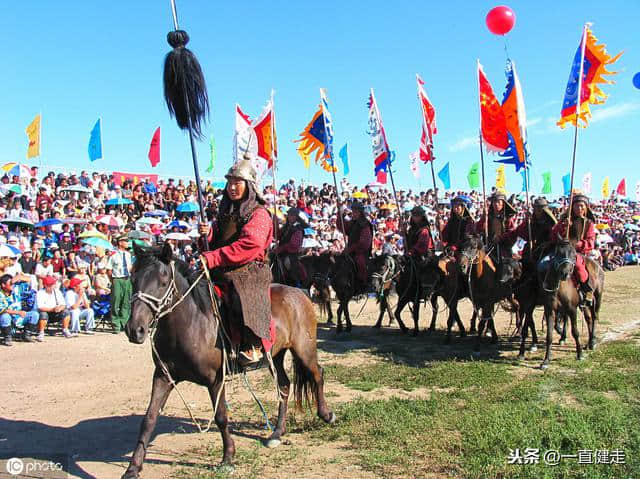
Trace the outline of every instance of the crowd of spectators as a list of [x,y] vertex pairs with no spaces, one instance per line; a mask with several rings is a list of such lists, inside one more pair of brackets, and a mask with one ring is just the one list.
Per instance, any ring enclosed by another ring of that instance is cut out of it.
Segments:
[[[154,184],[146,180],[134,185],[129,179],[118,185],[112,175],[83,171],[79,175],[50,172],[43,176],[34,166],[27,174],[0,177],[0,322],[4,344],[11,344],[11,335],[19,330],[26,341],[43,341],[47,328],[55,323],[63,336],[69,338],[93,333],[96,316],[105,314],[115,281],[128,278],[129,267],[122,268],[118,247],[123,251],[135,240],[149,244],[170,242],[176,256],[193,265],[197,262],[198,221],[196,185],[194,181],[163,179]],[[374,183],[364,186],[351,185],[345,177],[340,183],[340,195],[331,183],[317,185],[289,180],[276,191],[270,186],[264,187],[264,196],[269,203],[271,212],[283,223],[288,207],[298,207],[309,219],[303,244],[306,254],[318,254],[325,251],[342,252],[345,241],[337,226],[339,205],[348,207],[354,201],[362,202],[374,228],[373,253],[403,253],[402,222],[416,204],[424,207],[437,235],[449,215],[450,200],[457,195],[467,195],[472,214],[479,218],[482,207],[482,195],[475,191],[417,191],[402,188],[397,192],[398,210],[395,199],[385,186]],[[611,198],[591,204],[597,218],[598,240],[594,255],[608,271],[626,264],[637,264],[640,249],[640,210],[637,203],[623,199]],[[206,216],[210,220],[215,217],[221,192],[208,180],[203,186]],[[522,219],[526,208],[523,194],[509,198]],[[550,205],[558,217],[565,209],[566,198],[559,198]],[[121,323],[113,331],[120,331]]]

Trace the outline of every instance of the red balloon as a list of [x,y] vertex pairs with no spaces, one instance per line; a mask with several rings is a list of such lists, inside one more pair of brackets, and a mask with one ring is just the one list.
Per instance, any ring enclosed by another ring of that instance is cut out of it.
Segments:
[[486,17],[486,24],[488,28],[493,34],[500,35],[504,35],[510,31],[514,27],[516,18],[512,9],[503,5],[495,7],[489,11]]

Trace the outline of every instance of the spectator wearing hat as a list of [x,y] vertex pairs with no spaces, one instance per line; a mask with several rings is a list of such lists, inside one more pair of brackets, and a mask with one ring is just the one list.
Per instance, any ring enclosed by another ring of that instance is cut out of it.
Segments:
[[69,330],[70,317],[63,294],[58,290],[56,277],[50,276],[46,276],[43,280],[43,288],[38,291],[36,297],[36,302],[39,314],[39,322],[38,326],[39,332],[37,340],[44,341],[44,331],[49,320],[62,322],[62,333],[65,338],[73,337]]
[[14,327],[23,327],[23,337],[25,341],[33,342],[32,333],[35,333],[38,321],[38,315],[37,311],[22,311],[22,297],[19,286],[13,286],[13,278],[9,274],[5,274],[0,277],[0,329],[4,337],[2,344],[8,346],[12,346],[12,333]]
[[108,267],[111,273],[112,285],[113,285],[111,299],[111,316],[113,332],[118,333],[123,329],[129,319],[131,308],[130,304],[132,287],[129,279],[132,267],[132,258],[128,248],[128,239],[126,235],[120,235],[117,240],[118,249],[115,252],[109,259]]
[[111,282],[107,273],[107,265],[105,261],[97,262],[96,268],[97,272],[94,276],[93,286],[98,297],[110,295],[111,291]]
[[19,263],[24,274],[30,275],[34,275],[37,263],[37,262],[33,257],[33,253],[30,247],[28,247],[23,251],[18,263]]
[[84,281],[75,275],[70,281],[65,296],[66,305],[70,312],[70,316],[71,320],[69,329],[72,335],[77,336],[81,330],[80,323],[81,319],[85,321],[85,330],[86,334],[93,334],[93,330],[95,326],[94,321],[94,313],[86,293]]

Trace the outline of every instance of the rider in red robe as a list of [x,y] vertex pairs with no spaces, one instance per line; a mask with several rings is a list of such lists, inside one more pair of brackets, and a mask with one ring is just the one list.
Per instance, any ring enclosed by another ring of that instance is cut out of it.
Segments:
[[275,250],[275,254],[281,258],[285,271],[285,275],[288,283],[298,287],[305,281],[306,277],[304,269],[300,265],[299,257],[303,251],[304,230],[307,225],[301,215],[301,210],[295,207],[288,209],[286,223],[281,232],[279,243]]
[[416,206],[411,211],[411,217],[409,227],[407,234],[407,240],[406,251],[408,255],[416,257],[426,256],[434,251],[434,245],[425,211],[422,207]]
[[347,244],[344,252],[353,258],[356,266],[356,278],[358,283],[355,289],[358,291],[365,291],[368,281],[367,261],[371,254],[373,237],[373,228],[371,224],[365,216],[364,207],[361,203],[354,201],[351,206],[352,214],[352,220],[347,220],[343,214],[342,222],[338,222],[338,227],[341,232],[347,236]]

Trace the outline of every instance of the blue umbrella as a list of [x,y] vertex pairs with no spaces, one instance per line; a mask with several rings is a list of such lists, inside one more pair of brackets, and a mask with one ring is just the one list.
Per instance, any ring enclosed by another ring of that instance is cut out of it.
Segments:
[[61,220],[57,218],[49,218],[44,220],[43,220],[35,224],[35,227],[39,228],[46,227],[59,224],[62,224],[62,220]]
[[185,212],[190,213],[199,211],[199,207],[196,203],[190,202],[186,202],[181,204],[175,209],[179,212]]
[[106,200],[105,205],[111,206],[116,205],[126,205],[131,204],[134,202],[132,200],[125,198],[113,198],[107,201]]
[[640,230],[640,226],[639,228],[638,225],[630,223],[628,223],[624,225],[624,229],[630,230],[632,231],[636,231]]
[[18,248],[11,245],[6,244],[5,246],[11,250],[15,255],[21,255],[22,253],[22,251]]
[[144,216],[150,216],[155,217],[153,216],[162,217],[167,216],[169,213],[167,211],[159,209],[158,209],[148,212],[144,213]]
[[174,220],[167,225],[167,228],[177,227],[182,228],[190,228],[190,225],[184,221]]
[[314,229],[312,228],[305,228],[304,230],[304,234],[307,235],[314,235],[316,233]]
[[86,237],[88,238],[83,238],[82,241],[86,244],[97,247],[101,247],[107,250],[111,250],[115,249],[112,244],[108,241],[98,237]]

